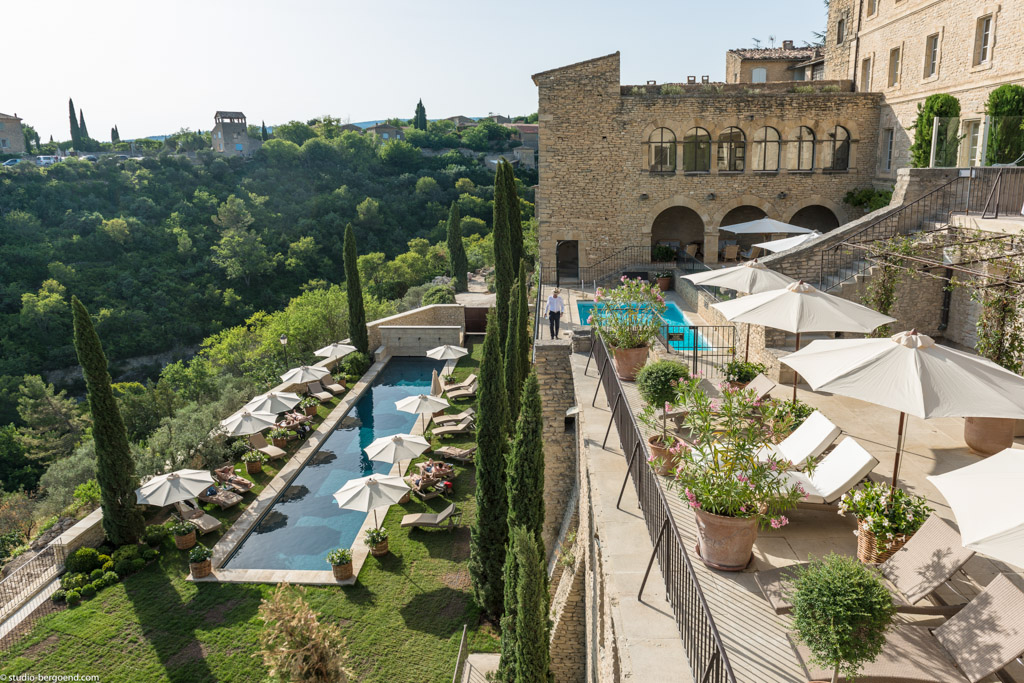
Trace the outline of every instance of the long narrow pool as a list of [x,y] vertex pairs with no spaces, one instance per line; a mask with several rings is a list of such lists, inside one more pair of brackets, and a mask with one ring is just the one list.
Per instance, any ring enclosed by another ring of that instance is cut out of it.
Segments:
[[396,410],[395,401],[424,392],[430,385],[433,370],[442,371],[445,362],[424,358],[397,358],[392,358],[365,392],[299,471],[289,486],[283,491],[234,552],[224,566],[231,569],[260,569],[331,570],[324,557],[332,548],[353,546],[366,513],[339,509],[332,495],[348,481],[374,473],[387,473],[392,464],[371,462],[362,450],[378,437],[410,432],[419,416]]

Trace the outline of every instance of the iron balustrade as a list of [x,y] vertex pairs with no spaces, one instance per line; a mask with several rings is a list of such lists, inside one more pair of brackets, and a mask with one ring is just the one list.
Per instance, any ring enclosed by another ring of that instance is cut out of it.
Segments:
[[603,387],[613,415],[604,439],[606,443],[612,424],[616,427],[623,453],[628,459],[626,479],[623,483],[623,490],[631,478],[654,549],[638,595],[640,600],[653,564],[656,559],[666,585],[666,598],[671,605],[689,662],[693,679],[699,683],[737,683],[727,654],[680,533],[672,516],[665,493],[651,467],[647,465],[649,455],[646,441],[637,424],[622,386],[612,367],[612,360],[603,339],[599,337],[594,340],[591,358],[599,371],[599,382],[592,404]]
[[663,345],[673,354],[679,354],[689,363],[691,374],[699,373],[706,377],[711,377],[716,371],[720,372],[723,366],[734,359],[736,348],[736,327],[732,325],[680,325],[667,322],[659,329],[659,338]]
[[[534,316],[534,324],[533,339],[536,340],[540,339],[540,320],[543,312],[542,303],[543,282],[542,275],[542,266],[539,260],[537,262],[537,289]],[[531,352],[532,356],[532,360],[536,360],[536,348],[534,344]]]
[[675,268],[679,262],[678,252],[670,261],[656,261],[652,259],[652,250],[660,247],[644,246],[629,246],[589,266],[580,268],[580,278],[582,283],[595,285],[611,277],[616,277],[623,273],[636,272],[647,272]]
[[988,218],[999,219],[1001,211],[1011,215],[1020,216],[1024,211],[1024,168],[1018,167],[997,167],[999,168],[979,169],[989,174],[996,172],[995,180],[993,180],[982,211],[982,218]]
[[[58,576],[63,569],[67,551],[59,540],[54,540],[37,553],[38,554],[0,581],[0,622],[10,618],[20,609],[28,603],[39,591]],[[38,609],[33,609],[21,621],[17,630],[0,639],[0,651],[8,651],[21,639],[17,634],[24,634],[41,618]]]
[[465,661],[469,654],[467,644],[467,633],[468,625],[464,625],[458,651],[453,674],[452,683],[458,683],[462,678]]

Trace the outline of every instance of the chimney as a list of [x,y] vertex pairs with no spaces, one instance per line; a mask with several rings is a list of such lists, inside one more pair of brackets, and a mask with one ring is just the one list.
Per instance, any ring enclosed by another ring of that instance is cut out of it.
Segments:
[[794,49],[794,45],[792,40],[783,40],[783,49],[785,49],[789,50]]

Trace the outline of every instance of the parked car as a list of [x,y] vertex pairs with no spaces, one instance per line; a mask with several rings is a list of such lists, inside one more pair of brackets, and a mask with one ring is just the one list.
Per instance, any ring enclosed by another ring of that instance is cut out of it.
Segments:
[[24,160],[17,158],[13,158],[3,162],[2,166],[7,167],[15,166]]
[[87,155],[79,157],[82,160],[92,162],[97,162],[98,158],[94,155]]
[[119,154],[114,157],[118,162],[126,161],[129,159],[128,155],[123,154]]
[[50,155],[45,155],[41,156],[37,156],[36,161],[37,165],[42,166],[49,166],[54,164],[59,161],[57,157]]

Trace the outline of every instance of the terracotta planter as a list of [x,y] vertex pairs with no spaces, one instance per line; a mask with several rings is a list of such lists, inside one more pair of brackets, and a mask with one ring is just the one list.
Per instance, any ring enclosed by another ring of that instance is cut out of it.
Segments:
[[873,564],[882,563],[894,554],[909,540],[911,536],[896,536],[891,546],[883,550],[873,532],[864,524],[862,520],[858,519],[858,542],[857,557],[862,563]]
[[679,456],[671,453],[668,448],[664,447],[661,443],[660,436],[655,435],[648,438],[648,442],[651,453],[653,457],[661,462],[661,466],[653,465],[655,472],[660,476],[670,476],[677,465],[679,461]]
[[245,462],[246,472],[251,475],[259,474],[262,470],[262,462],[256,461],[251,462]]
[[634,381],[639,370],[643,367],[647,360],[649,347],[645,347],[626,349],[613,348],[612,351],[616,374],[621,379],[627,381]]
[[306,416],[314,416],[317,414],[318,406],[316,405],[311,405],[304,408],[304,412]]
[[212,559],[208,559],[198,563],[190,563],[190,568],[193,579],[197,579],[209,576],[212,572]]
[[719,516],[696,508],[697,536],[697,551],[705,565],[717,570],[738,572],[743,570],[750,560],[754,543],[757,537],[757,520],[753,518],[742,518]]
[[1016,437],[1020,437],[1024,436],[1024,419],[1016,419],[1016,425],[1014,435]]
[[969,417],[965,419],[964,437],[966,444],[972,452],[985,456],[992,455],[1012,446],[1017,425],[1017,420],[1008,418],[993,418]]
[[347,580],[353,576],[353,564],[351,561],[341,565],[332,565],[333,574],[335,579],[341,581]]
[[745,389],[749,382],[729,381],[728,380],[727,385],[734,391]]
[[371,546],[370,552],[372,556],[379,557],[384,555],[388,553],[388,539],[386,539],[376,545]]
[[658,286],[661,291],[667,291],[671,289],[673,277],[658,277],[657,282]]
[[176,547],[181,550],[186,550],[196,545],[196,533],[194,529],[188,534],[183,536],[175,535],[174,538]]
[[273,437],[272,442],[273,446],[284,449],[287,445],[287,441],[288,441],[287,437],[282,438],[280,437]]

